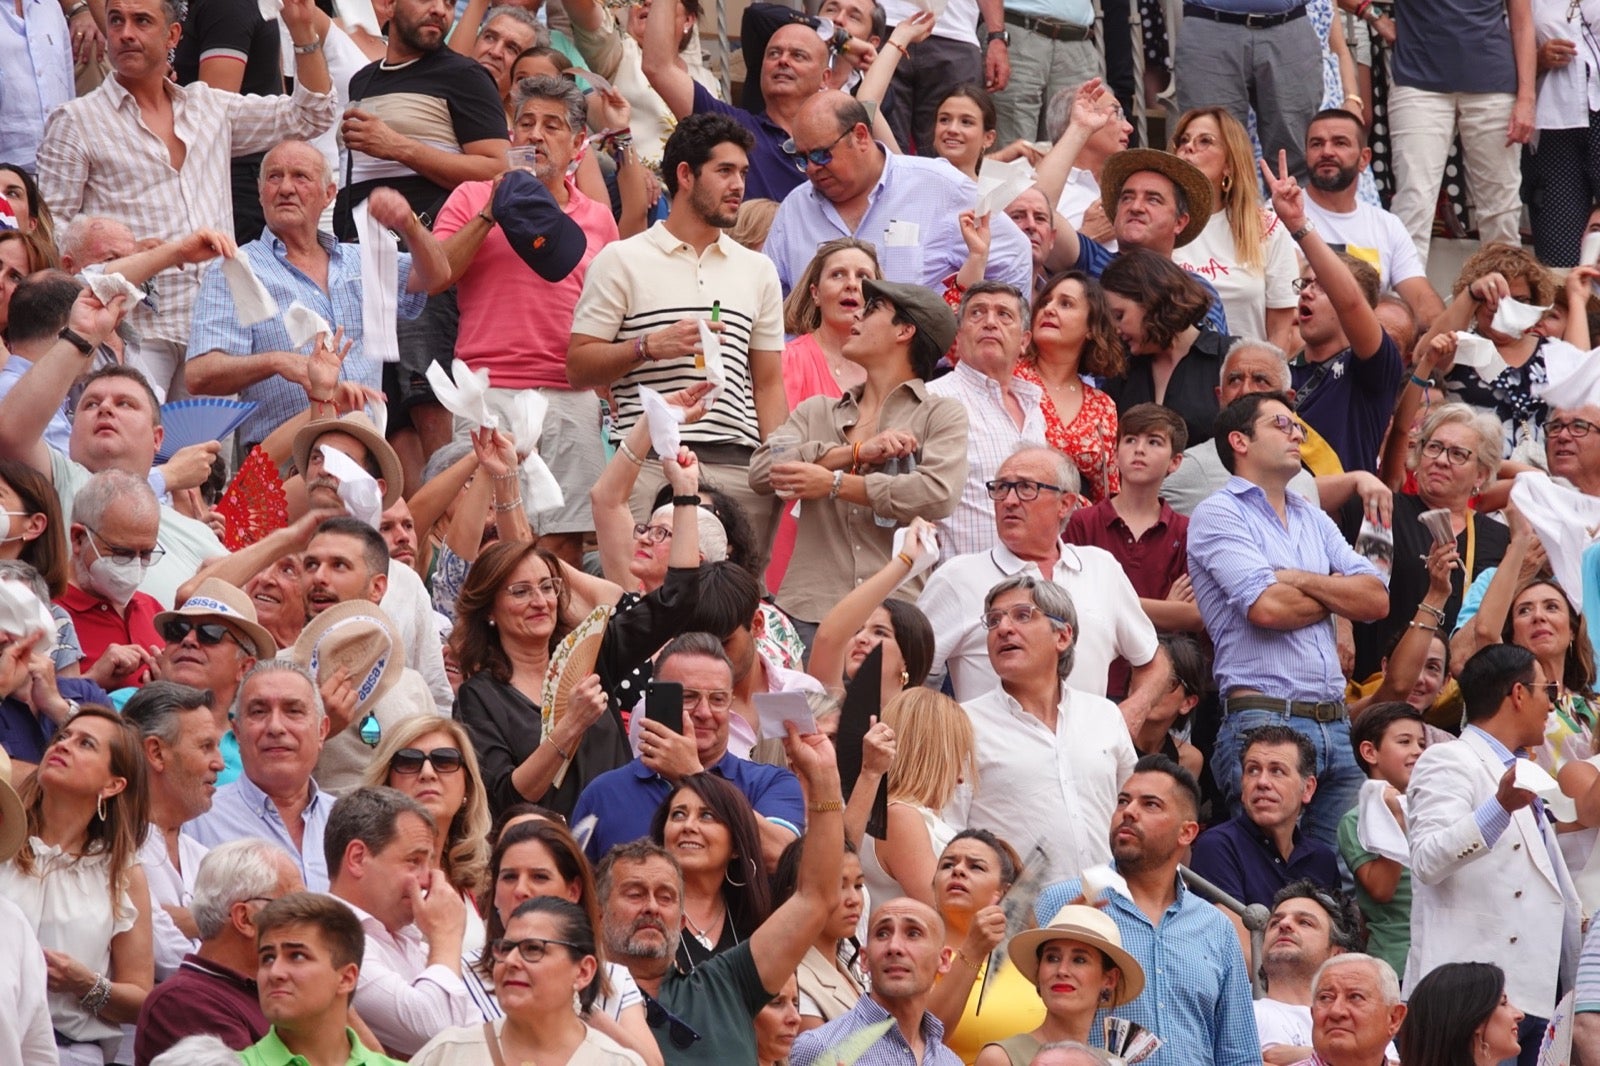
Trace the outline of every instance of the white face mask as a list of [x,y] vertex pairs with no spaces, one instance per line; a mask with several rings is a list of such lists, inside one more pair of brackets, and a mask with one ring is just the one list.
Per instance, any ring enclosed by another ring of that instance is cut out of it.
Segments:
[[147,568],[145,564],[137,558],[125,560],[102,555],[90,535],[90,545],[96,557],[88,566],[89,583],[92,591],[121,608],[125,607],[142,582]]
[[0,539],[0,544],[24,540],[25,534],[10,535],[11,525],[11,518],[21,518],[25,519],[32,516],[30,512],[16,511],[0,511],[0,515],[7,516],[6,530],[8,535]]

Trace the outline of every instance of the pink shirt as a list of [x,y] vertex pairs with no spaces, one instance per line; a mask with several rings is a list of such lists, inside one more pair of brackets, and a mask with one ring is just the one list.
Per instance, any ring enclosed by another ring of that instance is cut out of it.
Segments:
[[[584,196],[568,177],[566,213],[588,234],[588,248],[577,266],[563,281],[552,284],[541,279],[512,249],[498,225],[490,232],[456,287],[461,320],[454,354],[474,369],[488,369],[493,388],[569,388],[565,369],[574,311],[589,264],[602,247],[620,236],[608,204],[602,205]],[[466,182],[455,189],[439,212],[433,233],[442,240],[462,228],[489,200],[492,182]]]
[[782,353],[782,376],[787,400],[791,410],[803,400],[818,395],[836,399],[842,396],[842,390],[832,374],[825,354],[812,334],[805,334],[795,338],[786,345]]

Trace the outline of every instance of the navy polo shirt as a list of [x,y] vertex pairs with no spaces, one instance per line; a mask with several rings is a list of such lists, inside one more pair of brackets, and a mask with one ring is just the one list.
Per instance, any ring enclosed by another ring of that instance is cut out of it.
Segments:
[[1305,878],[1324,888],[1339,888],[1340,879],[1335,852],[1326,845],[1295,828],[1290,857],[1284,860],[1271,840],[1243,814],[1201,833],[1192,846],[1190,868],[1245,904],[1258,903],[1270,907],[1275,894],[1289,884]]
[[733,118],[749,131],[756,141],[749,159],[750,167],[744,195],[746,199],[763,198],[781,202],[787,194],[806,180],[804,173],[796,165],[794,159],[782,150],[782,144],[789,139],[789,134],[770,120],[765,112],[752,113],[718,100],[702,85],[696,82],[694,86],[693,113],[717,113]]
[[[1097,279],[1118,254],[1096,241],[1079,233],[1080,252],[1073,268]],[[1202,275],[1190,272],[1188,276],[1202,285],[1208,292],[1211,298],[1211,305],[1204,322],[1219,334],[1228,335],[1225,311],[1220,297],[1211,282]]]
[[1402,356],[1395,342],[1383,331],[1378,351],[1367,359],[1358,359],[1351,348],[1346,348],[1319,365],[1307,362],[1303,353],[1291,363],[1291,381],[1296,394],[1296,410],[1300,417],[1323,437],[1338,456],[1345,471],[1376,471],[1383,440],[1405,376]]

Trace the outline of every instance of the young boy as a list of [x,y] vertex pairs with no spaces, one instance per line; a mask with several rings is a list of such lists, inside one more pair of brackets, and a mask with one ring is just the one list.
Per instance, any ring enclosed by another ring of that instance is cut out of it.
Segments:
[[348,1028],[349,1000],[357,985],[366,937],[354,912],[342,902],[328,895],[297,891],[271,902],[257,914],[258,985],[262,1011],[273,1026],[265,1037],[239,1054],[244,1066],[287,1066],[292,1062],[305,1062],[312,1066],[394,1066],[395,1060],[366,1048],[353,1030]]
[[[1411,894],[1410,872],[1403,863],[1366,850],[1359,841],[1358,830],[1361,803],[1345,814],[1338,829],[1339,851],[1357,881],[1356,899],[1369,927],[1368,953],[1403,969],[1409,949]],[[1407,824],[1402,802],[1414,765],[1426,746],[1426,732],[1421,712],[1404,702],[1387,702],[1370,707],[1351,725],[1351,742],[1357,760],[1371,781],[1384,781],[1384,801],[1404,832]]]

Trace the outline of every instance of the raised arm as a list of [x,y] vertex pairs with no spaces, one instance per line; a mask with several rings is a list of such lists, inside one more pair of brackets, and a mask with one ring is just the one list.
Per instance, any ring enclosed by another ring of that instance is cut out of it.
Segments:
[[205,263],[217,257],[232,258],[237,254],[237,246],[232,236],[217,230],[199,229],[185,236],[107,263],[100,270],[107,274],[118,273],[135,285],[142,284],[158,273],[176,266]]
[[23,462],[48,478],[52,478],[50,454],[43,436],[51,418],[60,409],[73,383],[88,370],[94,349],[111,333],[124,310],[125,298],[118,294],[107,306],[86,288],[76,298],[69,315],[68,327],[92,346],[88,356],[64,339],[57,340],[33,364],[0,401],[0,456]]
[[[1433,640],[1436,636],[1448,640],[1448,636],[1437,628],[1438,620],[1434,612],[1441,612],[1452,591],[1452,571],[1460,567],[1461,563],[1453,541],[1435,545],[1427,555],[1428,588],[1415,615],[1390,653],[1377,691],[1351,705],[1350,716],[1353,723],[1369,707],[1381,702],[1402,701],[1410,694],[1420,676]],[[1424,613],[1422,606],[1433,609]]]
[[[1068,125],[1061,137],[1041,159],[1035,171],[1035,182],[1053,208],[1060,200],[1073,165],[1081,150],[1095,133],[1114,119],[1108,101],[1115,101],[1099,79],[1090,79],[1077,90],[1072,103]],[[1077,261],[1080,251],[1078,234],[1072,225],[1059,215],[1056,220],[1057,234],[1048,265],[1053,269],[1065,269]]]
[[446,243],[452,244],[457,250],[456,258],[464,258],[469,262],[488,231],[483,225],[472,225],[456,232],[443,243],[424,225],[401,194],[387,187],[373,189],[366,202],[372,218],[404,238],[411,257],[411,270],[405,291],[434,294],[444,291],[460,276],[453,272],[452,256],[446,249]]
[[926,519],[918,517],[910,523],[903,552],[854,588],[829,611],[818,625],[806,671],[832,693],[842,689],[844,668],[854,636],[904,579],[922,554],[921,532],[932,527]]
[[855,98],[864,104],[870,102],[881,106],[899,63],[908,53],[909,47],[929,38],[936,20],[930,11],[919,11],[910,17],[900,21],[878,52],[876,59],[864,73]]
[[676,4],[652,4],[647,20],[642,48],[641,66],[649,84],[662,99],[675,118],[682,119],[693,113],[694,97],[694,82],[688,72],[679,62]]
[[[1477,612],[1467,624],[1461,627],[1450,641],[1451,663],[1463,664],[1475,653],[1485,647],[1503,642],[1501,636],[1516,590],[1528,576],[1526,563],[1539,542],[1529,523],[1516,506],[1508,503],[1504,511],[1509,528],[1510,536],[1507,548],[1485,590]],[[1459,673],[1459,665],[1452,672]]]

